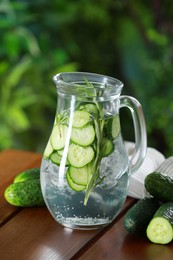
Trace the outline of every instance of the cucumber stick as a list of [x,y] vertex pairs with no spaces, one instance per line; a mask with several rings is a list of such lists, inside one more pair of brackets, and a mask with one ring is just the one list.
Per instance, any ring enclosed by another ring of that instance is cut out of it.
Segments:
[[150,222],[148,226],[146,231],[148,239],[152,242],[158,244],[166,244],[170,243],[173,239],[173,202],[167,202],[160,206],[160,207],[156,212],[154,216]]

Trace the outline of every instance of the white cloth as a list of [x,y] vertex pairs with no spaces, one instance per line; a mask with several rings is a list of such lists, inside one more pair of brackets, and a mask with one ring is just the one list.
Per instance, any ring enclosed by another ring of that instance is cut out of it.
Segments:
[[[128,196],[139,199],[144,198],[147,194],[147,193],[144,186],[144,181],[146,176],[150,173],[156,171],[159,167],[165,160],[165,159],[164,155],[154,148],[148,147],[147,148],[146,156],[142,164],[136,172],[129,177],[129,183]],[[127,150],[129,155],[131,154],[135,146],[134,143],[130,142],[125,142],[126,148]]]

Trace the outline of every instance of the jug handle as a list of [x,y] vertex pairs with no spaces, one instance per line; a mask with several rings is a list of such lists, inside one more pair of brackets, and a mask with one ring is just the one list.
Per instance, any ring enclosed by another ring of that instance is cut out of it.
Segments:
[[129,166],[130,174],[133,174],[141,165],[145,157],[147,148],[147,137],[145,120],[143,112],[141,105],[138,100],[130,96],[122,96],[124,95],[120,96],[120,108],[125,107],[127,107],[130,111],[131,112],[133,121],[135,138],[135,148],[131,157],[130,156]]

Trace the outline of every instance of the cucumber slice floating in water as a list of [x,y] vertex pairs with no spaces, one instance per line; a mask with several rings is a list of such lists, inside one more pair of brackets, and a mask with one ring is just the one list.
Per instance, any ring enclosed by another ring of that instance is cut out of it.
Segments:
[[113,138],[115,139],[118,135],[120,131],[120,125],[119,116],[117,115],[113,117],[112,122],[111,133]]
[[77,110],[75,111],[74,112],[73,121],[73,125],[74,127],[78,127],[79,128],[84,126],[88,123],[90,119],[90,115],[87,111],[83,110]]
[[94,127],[91,125],[87,125],[81,128],[73,128],[72,131],[71,135],[71,139],[73,142],[82,146],[88,146],[93,143],[93,142],[95,138],[95,134]]
[[88,182],[89,174],[88,170],[88,166],[86,164],[86,166],[79,168],[78,168],[71,166],[69,168],[69,173],[70,177],[74,183],[81,185],[82,185],[86,186]]
[[103,152],[103,157],[105,157],[111,154],[114,150],[114,145],[112,141],[113,140],[111,140],[107,138],[103,138],[102,141],[102,147],[101,145]]
[[90,162],[91,162],[94,157],[94,151],[92,147],[91,146],[83,147],[72,143],[72,144],[69,145],[68,158],[69,163],[73,166],[77,168],[78,168],[82,167],[86,165]]
[[57,165],[60,165],[62,157],[56,152],[52,153],[50,157],[51,161]]
[[51,144],[50,139],[49,140],[44,151],[44,152],[43,156],[46,158],[50,158],[49,157],[53,151],[53,148]]
[[59,149],[61,150],[57,150],[57,152],[61,157],[63,155],[64,149]]
[[77,184],[74,182],[73,181],[70,176],[69,171],[67,171],[66,176],[67,181],[69,185],[73,190],[78,192],[82,191],[87,187],[85,185],[81,185]]
[[120,125],[119,116],[117,115],[113,116],[109,117],[111,118],[106,118],[104,131],[106,135],[107,138],[114,139],[119,135],[120,131]]
[[68,128],[66,125],[62,124],[55,124],[52,131],[51,138],[51,144],[53,148],[53,149],[58,150],[62,149],[64,147],[66,139]]
[[98,117],[99,116],[99,112],[97,106],[96,105],[92,103],[87,103],[89,104],[85,104],[85,107],[88,112],[94,117]]
[[[50,160],[54,163],[59,166],[61,162],[62,158],[62,156],[57,152],[53,152],[50,157]],[[67,160],[66,161],[65,165],[68,165],[69,164]]]

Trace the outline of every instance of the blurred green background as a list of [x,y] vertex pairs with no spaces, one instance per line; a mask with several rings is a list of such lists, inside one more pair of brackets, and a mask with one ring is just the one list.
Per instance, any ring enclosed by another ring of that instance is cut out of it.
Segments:
[[[42,152],[48,140],[54,119],[57,99],[56,89],[52,81],[52,76],[58,72],[67,71],[89,71],[104,74],[115,77],[124,82],[123,94],[131,95],[138,99],[142,105],[146,117],[148,140],[148,145],[155,147],[167,156],[173,154],[173,46],[172,42],[173,34],[173,2],[157,0],[94,0],[78,0],[74,1],[66,0],[14,0],[0,0],[0,150],[11,148],[22,149]],[[121,113],[124,139],[132,140],[131,119],[127,111]]]

